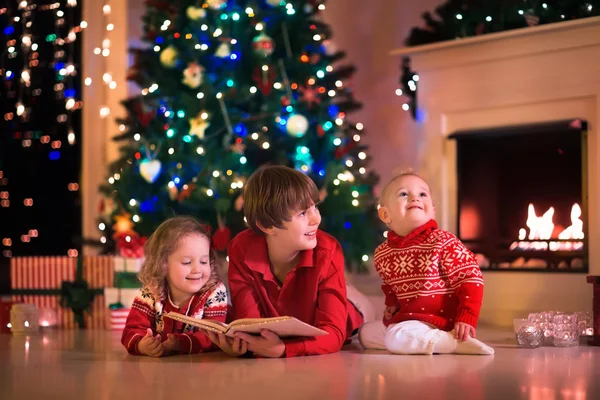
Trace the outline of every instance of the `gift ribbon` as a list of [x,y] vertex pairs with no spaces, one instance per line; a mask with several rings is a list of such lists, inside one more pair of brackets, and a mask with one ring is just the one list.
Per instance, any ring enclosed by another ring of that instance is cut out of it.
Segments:
[[93,289],[89,288],[88,282],[83,279],[83,257],[78,257],[77,261],[76,276],[75,281],[63,281],[60,290],[60,306],[70,308],[73,312],[75,321],[80,329],[85,328],[85,323],[84,312],[89,310],[94,297],[96,295]]

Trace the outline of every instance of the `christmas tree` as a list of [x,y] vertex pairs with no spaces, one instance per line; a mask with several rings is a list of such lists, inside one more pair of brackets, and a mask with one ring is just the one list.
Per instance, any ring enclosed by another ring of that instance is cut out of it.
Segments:
[[331,29],[319,16],[325,5],[323,0],[148,0],[143,22],[147,48],[133,50],[136,59],[127,76],[143,88],[140,94],[123,102],[128,112],[122,123],[123,131],[116,139],[121,142],[121,157],[110,166],[108,183],[101,188],[106,197],[103,210],[103,243],[148,236],[164,219],[174,215],[192,214],[213,226],[215,248],[224,252],[231,237],[246,228],[243,215],[243,187],[249,175],[261,165],[267,163],[287,165],[302,171],[312,178],[321,190],[322,229],[336,237],[343,246],[348,266],[359,269],[383,238],[381,227],[377,220],[373,187],[378,178],[367,166],[369,159],[362,141],[363,125],[348,118],[350,113],[361,107],[346,84],[354,72],[354,67],[340,64],[346,53],[333,50]]

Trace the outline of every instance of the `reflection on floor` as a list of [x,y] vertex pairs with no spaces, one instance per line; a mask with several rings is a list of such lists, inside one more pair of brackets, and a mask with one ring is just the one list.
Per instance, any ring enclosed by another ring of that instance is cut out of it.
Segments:
[[351,344],[338,354],[290,359],[232,359],[220,353],[154,359],[127,355],[119,342],[119,335],[108,331],[52,331],[29,337],[0,335],[0,399],[160,399],[164,398],[231,399],[393,399],[544,399],[597,399],[600,392],[600,347],[581,346],[572,348],[545,347],[533,350],[519,349],[510,333],[495,331],[480,331],[478,336],[497,350],[495,356],[466,356],[446,355],[424,356],[394,356],[383,352],[365,351],[357,344]]

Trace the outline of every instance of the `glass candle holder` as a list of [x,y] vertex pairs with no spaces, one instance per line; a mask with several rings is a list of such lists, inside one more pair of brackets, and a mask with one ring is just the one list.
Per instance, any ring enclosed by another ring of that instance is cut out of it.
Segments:
[[10,317],[11,332],[14,334],[30,334],[39,332],[39,313],[37,307],[32,304],[13,304],[11,308]]
[[516,336],[520,330],[524,325],[528,324],[528,319],[526,318],[514,318],[513,321],[513,328],[515,335]]
[[580,333],[577,324],[577,319],[575,314],[559,314],[554,316],[553,321],[553,344],[557,347],[567,347],[578,346]]
[[591,312],[578,312],[577,315],[577,325],[580,336],[593,336],[594,332],[593,325],[593,317]]
[[517,341],[520,346],[526,348],[536,348],[542,345],[544,338],[543,330],[539,326],[538,324],[529,322],[522,326],[517,334]]

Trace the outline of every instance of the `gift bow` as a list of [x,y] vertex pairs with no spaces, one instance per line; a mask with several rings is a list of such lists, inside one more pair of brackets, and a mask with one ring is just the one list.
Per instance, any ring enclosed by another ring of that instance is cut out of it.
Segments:
[[148,238],[139,236],[133,237],[129,236],[129,241],[126,240],[126,236],[122,236],[118,238],[116,245],[118,252],[122,257],[133,258],[140,258],[144,256],[144,245]]

